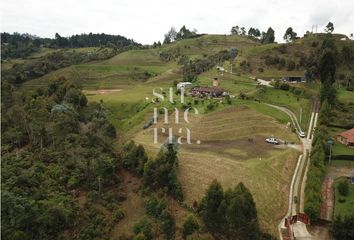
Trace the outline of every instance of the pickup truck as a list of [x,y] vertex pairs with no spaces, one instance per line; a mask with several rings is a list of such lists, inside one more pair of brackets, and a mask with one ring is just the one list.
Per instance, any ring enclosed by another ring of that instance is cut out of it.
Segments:
[[275,144],[279,144],[279,141],[275,138],[267,138],[265,141],[268,143]]

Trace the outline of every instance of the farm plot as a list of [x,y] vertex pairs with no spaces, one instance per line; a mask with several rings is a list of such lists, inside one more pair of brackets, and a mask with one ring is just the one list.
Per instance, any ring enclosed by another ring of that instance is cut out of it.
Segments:
[[[218,179],[224,187],[231,187],[237,185],[241,180],[251,190],[257,205],[260,221],[263,228],[268,231],[276,234],[276,226],[278,221],[286,211],[287,196],[289,189],[291,174],[295,165],[298,153],[292,149],[278,149],[264,142],[264,138],[272,135],[290,141],[296,141],[296,136],[291,131],[271,117],[261,114],[246,106],[239,106],[235,107],[227,107],[217,111],[201,115],[190,114],[189,124],[183,122],[182,117],[179,123],[164,124],[160,122],[156,125],[159,129],[171,127],[176,133],[179,127],[188,127],[191,132],[191,145],[186,144],[180,145],[179,156],[179,173],[187,203],[191,204],[195,201],[199,201],[203,195],[205,190],[213,179]],[[143,144],[152,157],[157,152],[161,143],[165,141],[167,136],[159,131],[158,138],[160,144],[153,144],[153,129],[149,128],[139,132],[133,139],[137,142]],[[173,113],[168,120],[173,121]],[[197,140],[201,140],[201,144],[196,144]]]

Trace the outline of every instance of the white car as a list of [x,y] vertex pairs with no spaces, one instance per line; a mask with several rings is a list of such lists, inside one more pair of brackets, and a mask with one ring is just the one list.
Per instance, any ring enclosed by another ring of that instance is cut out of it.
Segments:
[[302,131],[300,131],[299,134],[300,137],[303,138],[305,137],[305,133]]
[[267,138],[265,141],[268,143],[275,144],[279,144],[279,141],[275,138]]

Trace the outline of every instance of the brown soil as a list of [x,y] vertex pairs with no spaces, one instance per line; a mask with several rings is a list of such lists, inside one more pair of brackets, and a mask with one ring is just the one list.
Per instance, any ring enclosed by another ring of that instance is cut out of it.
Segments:
[[84,93],[94,95],[103,95],[111,93],[116,92],[122,91],[122,89],[99,89],[97,90],[84,90]]

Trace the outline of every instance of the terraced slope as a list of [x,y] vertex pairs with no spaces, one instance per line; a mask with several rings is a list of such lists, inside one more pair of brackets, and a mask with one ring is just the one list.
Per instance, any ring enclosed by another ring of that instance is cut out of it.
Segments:
[[[190,114],[190,123],[184,123],[181,115],[179,124],[163,124],[162,120],[155,126],[159,129],[171,127],[178,137],[178,127],[188,127],[191,132],[191,145],[183,144],[180,149],[179,160],[180,176],[188,204],[198,201],[203,195],[205,190],[213,179],[217,179],[226,187],[236,186],[242,180],[253,194],[256,201],[260,219],[263,228],[275,234],[277,222],[286,211],[288,185],[297,157],[297,152],[291,149],[280,149],[265,143],[265,138],[273,135],[287,141],[296,141],[296,137],[284,124],[280,124],[274,119],[259,113],[245,106],[233,106],[203,115]],[[161,143],[165,141],[167,135],[159,132],[158,138],[160,144],[153,144],[153,127],[142,131],[135,136],[134,140],[144,145],[152,155],[156,153]],[[170,115],[169,122],[174,121],[174,114]],[[201,144],[196,144],[197,140],[201,140]]]

